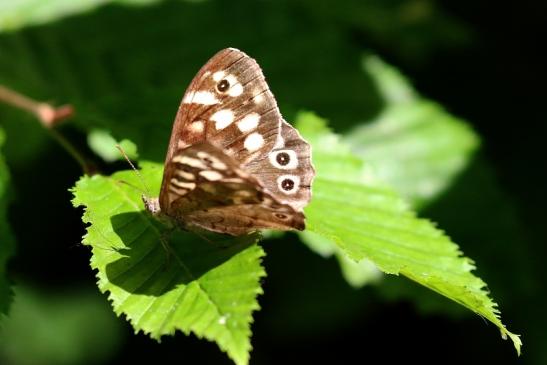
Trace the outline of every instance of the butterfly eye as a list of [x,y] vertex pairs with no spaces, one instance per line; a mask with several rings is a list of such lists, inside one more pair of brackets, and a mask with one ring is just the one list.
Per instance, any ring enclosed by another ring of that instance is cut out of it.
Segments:
[[229,89],[230,85],[229,81],[225,79],[223,79],[217,83],[217,90],[220,92],[224,92]]

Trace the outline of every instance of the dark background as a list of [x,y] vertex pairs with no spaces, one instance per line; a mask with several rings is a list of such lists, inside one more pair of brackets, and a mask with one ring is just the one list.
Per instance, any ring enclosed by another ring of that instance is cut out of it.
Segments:
[[[354,123],[372,117],[381,108],[374,94],[365,100],[350,98],[357,91],[367,96],[367,80],[351,78],[362,52],[374,52],[408,76],[421,94],[441,103],[448,111],[467,120],[482,138],[482,148],[469,167],[446,193],[419,213],[437,222],[477,264],[477,275],[486,281],[510,331],[522,334],[524,355],[518,359],[510,341],[502,341],[496,327],[403,278],[389,277],[380,285],[356,290],[349,287],[340,275],[336,261],[315,256],[293,236],[265,242],[267,276],[260,302],[262,309],[254,315],[251,364],[368,362],[373,361],[496,363],[547,364],[544,278],[546,181],[544,156],[545,120],[546,57],[542,54],[546,37],[547,3],[538,0],[507,4],[482,1],[368,1],[327,2],[297,1],[187,4],[169,2],[146,7],[107,6],[89,13],[0,36],[0,81],[39,99],[75,103],[80,118],[62,130],[78,144],[85,147],[85,127],[123,118],[129,105],[136,118],[162,120],[168,132],[178,98],[195,70],[218,49],[228,46],[240,47],[259,60],[284,113],[306,107],[327,118],[341,133]],[[9,265],[15,282],[43,293],[91,292],[110,317],[106,298],[97,291],[87,249],[78,244],[84,231],[79,213],[71,207],[68,190],[82,173],[67,154],[19,112],[2,108],[1,123],[10,116],[23,121],[4,125],[8,138],[6,151],[17,199],[9,214],[18,245],[18,255]],[[132,360],[195,363],[231,363],[215,344],[178,334],[156,343],[142,334],[133,335],[130,325],[122,319],[114,319],[113,336],[117,345],[94,361],[113,364]],[[166,137],[148,138],[144,149],[146,157],[161,160]],[[165,61],[174,47],[189,55],[185,66]],[[94,63],[80,60],[98,54],[110,77],[93,73]],[[347,80],[348,91],[332,88],[333,80]],[[150,85],[150,95],[134,90],[145,82]],[[102,95],[108,87],[124,97]],[[102,332],[91,323],[83,331]],[[404,294],[395,292],[402,281],[405,287]],[[432,300],[441,304],[428,306],[423,303]],[[125,166],[103,166],[108,171]],[[355,91],[361,81],[364,90]],[[27,72],[28,65],[38,71]]]

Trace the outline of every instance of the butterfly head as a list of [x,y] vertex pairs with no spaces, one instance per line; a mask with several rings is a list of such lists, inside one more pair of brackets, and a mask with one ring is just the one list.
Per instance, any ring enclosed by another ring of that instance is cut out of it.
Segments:
[[152,214],[154,216],[158,216],[161,212],[161,210],[158,198],[150,198],[143,194],[142,197],[146,210]]

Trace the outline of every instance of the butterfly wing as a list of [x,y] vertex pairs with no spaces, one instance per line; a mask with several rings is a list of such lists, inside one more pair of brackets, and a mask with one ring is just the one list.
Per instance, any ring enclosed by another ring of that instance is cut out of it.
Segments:
[[166,194],[160,195],[160,205],[169,207],[163,212],[186,227],[197,227],[217,232],[238,235],[266,228],[287,230],[294,229],[304,229],[304,215],[294,210],[290,205],[282,203],[269,193],[256,178],[241,169],[238,162],[217,147],[207,142],[202,142],[175,152],[165,169],[164,177],[167,188]]
[[166,158],[166,163],[170,161],[176,151],[202,141],[208,141],[239,161],[244,161],[262,156],[272,149],[276,142],[280,129],[282,119],[275,100],[256,61],[237,49],[229,48],[216,53],[198,72],[185,93],[176,116]]
[[299,136],[298,132],[282,119],[275,100],[256,61],[240,51],[232,48],[220,51],[205,64],[194,78],[184,95],[175,120],[167,154],[159,204],[163,213],[183,224],[197,226],[213,231],[237,234],[263,228],[292,229],[304,229],[302,209],[310,199],[310,186],[314,173],[311,163],[309,145]]
[[283,120],[278,141],[272,150],[266,155],[248,162],[242,167],[248,172],[257,178],[266,189],[281,203],[290,205],[295,211],[300,211],[307,205],[311,198],[311,185],[315,175],[315,171],[311,162],[311,147],[300,135],[297,130]]

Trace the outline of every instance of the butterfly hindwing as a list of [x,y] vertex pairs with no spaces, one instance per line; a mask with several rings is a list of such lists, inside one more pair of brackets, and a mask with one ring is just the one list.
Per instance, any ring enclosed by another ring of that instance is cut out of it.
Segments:
[[290,205],[296,210],[300,211],[303,207],[307,205],[311,197],[311,186],[315,173],[314,169],[311,163],[311,147],[300,135],[296,129],[283,120],[280,135],[275,147],[264,157],[251,161],[244,167],[246,171],[257,177],[268,191],[272,193],[280,202]]
[[[167,191],[160,194],[160,203],[169,207],[165,213],[180,222],[186,227],[196,227],[222,233],[237,235],[261,228],[292,229],[304,229],[304,218],[302,214],[294,211],[291,206],[281,203],[264,189],[259,181],[239,168],[239,163],[208,142],[202,142],[176,152],[171,161],[166,167],[165,175]],[[170,200],[167,202],[161,202],[162,197]]]

